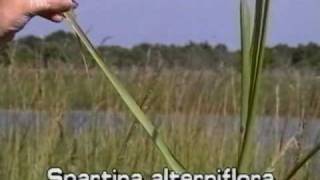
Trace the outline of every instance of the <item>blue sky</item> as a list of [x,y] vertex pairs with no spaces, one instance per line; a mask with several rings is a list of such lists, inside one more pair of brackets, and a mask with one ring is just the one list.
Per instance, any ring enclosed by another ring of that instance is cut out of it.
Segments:
[[[214,45],[218,43],[224,43],[233,49],[239,48],[239,0],[78,0],[80,4],[77,14],[80,22],[86,30],[89,30],[90,37],[98,44],[105,37],[113,37],[106,44],[130,46],[143,42],[158,43],[170,43],[183,44],[192,40],[196,42],[207,41]],[[268,44],[273,45],[279,43],[287,43],[294,46],[300,43],[306,43],[311,41],[320,43],[320,0],[272,0],[271,10],[271,14],[268,38]],[[66,29],[64,23],[60,24],[53,24],[37,18],[32,21],[20,35],[33,34],[44,35],[58,29]]]

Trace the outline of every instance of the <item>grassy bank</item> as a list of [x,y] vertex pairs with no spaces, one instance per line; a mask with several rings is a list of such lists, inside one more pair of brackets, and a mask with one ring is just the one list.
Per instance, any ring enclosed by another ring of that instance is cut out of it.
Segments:
[[[2,130],[0,145],[0,175],[1,179],[28,179],[32,180],[43,179],[46,169],[50,166],[58,166],[70,171],[81,172],[79,171],[93,172],[115,168],[125,172],[142,171],[147,174],[160,170],[167,165],[139,125],[132,123],[132,116],[128,114],[125,108],[112,88],[104,80],[103,74],[96,70],[84,71],[75,69],[41,70],[17,68],[1,69],[0,108],[6,109],[42,111],[48,113],[49,121],[40,126],[40,119],[35,119],[35,124],[29,127],[17,126]],[[180,69],[171,70],[165,69],[133,68],[116,72],[136,98],[141,107],[155,120],[158,115],[164,116],[163,120],[154,121],[160,129],[166,141],[177,157],[192,172],[212,172],[217,168],[232,166],[236,166],[238,145],[238,125],[240,89],[240,79],[239,74],[236,70],[230,69],[222,71],[192,71]],[[258,145],[256,150],[252,153],[257,161],[252,166],[252,171],[259,172],[265,171],[267,167],[277,166],[276,177],[283,178],[293,166],[311,146],[300,146],[305,143],[303,137],[309,120],[319,118],[320,104],[319,78],[313,74],[287,70],[287,72],[264,72],[262,88],[266,93],[260,99],[263,109],[259,109],[260,114],[271,118],[275,121],[264,128],[270,133],[265,135],[272,140],[264,142],[257,141]],[[79,129],[76,133],[68,126],[65,120],[65,113],[72,110],[88,110],[92,112],[92,122],[91,126]],[[108,111],[124,114],[124,124],[119,128],[103,126],[94,123],[94,116],[97,111]],[[316,179],[319,158],[314,158],[299,174],[296,179]],[[281,129],[277,123],[281,119],[300,122],[298,129],[293,132],[294,137],[286,137],[285,129]],[[288,152],[284,157],[280,156],[283,150]],[[203,117],[216,117],[207,120]],[[213,124],[208,125],[208,121]]]
[[[193,110],[199,110],[201,114],[228,115],[239,115],[240,85],[240,75],[236,70],[230,69],[226,69],[219,71],[194,71],[179,69],[130,68],[121,70],[117,72],[123,82],[142,107],[149,112],[164,113],[173,113],[177,112],[185,114],[193,114]],[[102,73],[94,69],[87,72],[83,70],[71,69],[63,68],[51,70],[43,70],[16,68],[2,68],[0,71],[0,108],[5,109],[23,109],[45,110],[55,105],[57,106],[62,104],[67,110],[74,110],[125,111],[123,105],[110,85],[106,82]],[[311,73],[292,70],[277,71],[277,72],[268,71],[264,72],[262,88],[265,93],[260,99],[263,108],[259,111],[266,116],[305,117],[311,118],[320,116],[320,78]]]

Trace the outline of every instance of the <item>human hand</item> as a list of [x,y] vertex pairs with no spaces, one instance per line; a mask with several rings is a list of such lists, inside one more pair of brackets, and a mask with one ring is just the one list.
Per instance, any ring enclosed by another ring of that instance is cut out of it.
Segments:
[[16,33],[22,29],[30,20],[33,17],[38,15],[54,22],[61,22],[64,18],[63,13],[67,11],[76,7],[77,3],[73,0],[0,0],[0,41],[7,41],[12,39]]

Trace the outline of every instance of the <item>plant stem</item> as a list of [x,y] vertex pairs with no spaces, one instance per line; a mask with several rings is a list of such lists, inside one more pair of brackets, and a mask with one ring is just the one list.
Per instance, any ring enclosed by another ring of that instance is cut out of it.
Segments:
[[[251,50],[249,55],[251,56],[250,73],[250,80],[248,79],[246,80],[250,82],[247,115],[243,117],[247,117],[246,123],[242,144],[240,151],[240,155],[238,163],[239,171],[242,172],[248,172],[250,167],[252,154],[252,149],[254,148],[253,143],[255,135],[256,114],[258,103],[258,98],[261,74],[262,70],[263,58],[264,52],[265,40],[267,25],[267,21],[269,5],[269,0],[260,0],[256,1],[255,14],[253,34],[252,35]],[[250,43],[250,38],[244,39],[249,42],[243,44]],[[243,78],[249,78],[243,75],[242,75],[242,79]],[[245,18],[243,14],[242,12],[241,17]],[[241,47],[244,49],[247,47]],[[242,61],[247,61],[243,59]],[[244,21],[241,22],[244,24]],[[243,104],[247,102],[243,102]]]

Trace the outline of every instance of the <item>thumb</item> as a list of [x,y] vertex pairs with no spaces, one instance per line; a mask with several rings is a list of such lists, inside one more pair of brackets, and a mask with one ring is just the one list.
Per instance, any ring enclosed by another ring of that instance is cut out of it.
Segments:
[[42,13],[45,12],[64,12],[69,10],[75,7],[76,5],[73,0],[29,0],[29,3],[27,3],[26,12],[29,14],[37,15]]

